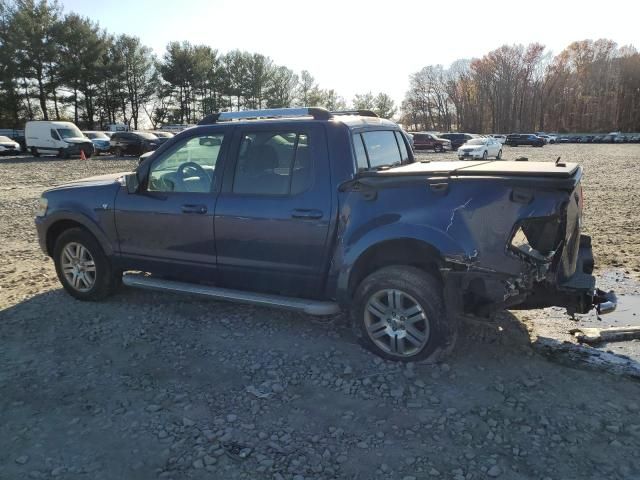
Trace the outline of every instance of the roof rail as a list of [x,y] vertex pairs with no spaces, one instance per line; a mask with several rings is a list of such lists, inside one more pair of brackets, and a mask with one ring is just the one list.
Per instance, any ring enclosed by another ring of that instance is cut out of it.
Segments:
[[282,108],[272,109],[250,110],[234,112],[225,112],[213,113],[205,116],[197,125],[208,125],[226,121],[249,119],[270,118],[281,118],[304,117],[310,116],[317,120],[325,120],[331,118],[331,113],[326,109],[318,107],[306,107],[302,108]]
[[355,115],[371,117],[378,117],[378,115],[374,112],[370,110],[364,109],[358,109],[354,110],[350,110],[332,111],[329,113],[332,115]]

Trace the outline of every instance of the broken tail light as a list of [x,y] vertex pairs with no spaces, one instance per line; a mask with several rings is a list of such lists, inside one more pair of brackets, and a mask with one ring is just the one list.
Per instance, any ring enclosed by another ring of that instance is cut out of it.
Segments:
[[537,263],[545,263],[550,262],[561,243],[561,219],[555,216],[553,217],[547,217],[528,219],[524,220],[519,224],[511,238],[509,246],[512,251],[523,258],[534,261]]

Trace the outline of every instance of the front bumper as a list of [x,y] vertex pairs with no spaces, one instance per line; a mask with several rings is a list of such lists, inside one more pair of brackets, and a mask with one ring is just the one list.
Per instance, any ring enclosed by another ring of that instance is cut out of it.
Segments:
[[458,157],[460,160],[469,159],[481,159],[482,157],[482,153],[476,153],[466,152],[464,153],[458,153]]
[[35,217],[35,222],[37,233],[39,245],[44,254],[48,256],[49,254],[46,241],[46,231],[47,227],[45,217]]
[[110,146],[108,143],[103,145],[95,143],[93,145],[96,153],[100,153],[109,152],[111,147]]

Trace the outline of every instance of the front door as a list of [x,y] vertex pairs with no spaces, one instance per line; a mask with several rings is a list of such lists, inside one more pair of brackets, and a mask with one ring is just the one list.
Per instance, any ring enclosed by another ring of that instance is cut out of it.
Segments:
[[129,194],[125,188],[120,190],[116,199],[115,218],[123,266],[128,269],[136,269],[186,280],[215,281],[216,257],[214,237],[214,215],[216,202],[217,168],[230,140],[221,127],[204,130],[200,129],[190,136],[183,137],[155,158],[150,166],[146,183],[142,185],[138,193]]
[[215,229],[220,283],[231,288],[313,297],[320,296],[327,251],[327,237],[331,215],[331,190],[326,138],[323,125],[291,124],[246,126],[238,129],[225,173],[224,185],[216,206]]

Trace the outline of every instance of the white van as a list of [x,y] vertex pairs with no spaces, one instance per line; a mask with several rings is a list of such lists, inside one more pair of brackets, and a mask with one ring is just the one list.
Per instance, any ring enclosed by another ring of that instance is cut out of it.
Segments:
[[94,150],[93,143],[80,131],[76,125],[70,122],[58,121],[28,121],[25,127],[25,140],[27,150],[31,152],[33,156],[37,157],[43,154],[55,154],[62,158],[68,158],[72,155],[79,155],[82,150],[87,158],[93,154]]

